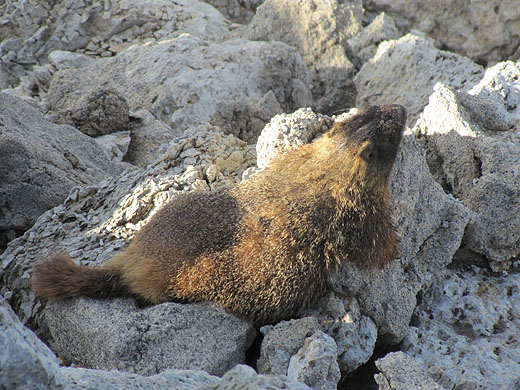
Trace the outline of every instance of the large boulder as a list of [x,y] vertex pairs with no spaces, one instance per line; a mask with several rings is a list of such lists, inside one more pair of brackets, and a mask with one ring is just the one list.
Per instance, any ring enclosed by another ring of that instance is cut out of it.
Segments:
[[385,41],[380,44],[374,56],[364,64],[354,79],[358,91],[357,106],[361,106],[365,104],[380,104],[399,103],[407,108],[409,116],[409,123],[413,123],[415,119],[427,103],[429,97],[433,91],[433,86],[438,82],[442,82],[457,89],[468,90],[481,79],[484,69],[468,58],[449,52],[436,49],[431,40],[417,33],[410,33],[397,40]]
[[55,303],[46,307],[45,314],[52,336],[52,346],[55,352],[69,362],[82,367],[130,372],[145,375],[155,375],[169,368],[197,370],[202,370],[215,375],[222,375],[235,365],[245,361],[245,352],[254,339],[255,331],[251,325],[218,307],[207,304],[191,304],[167,303],[138,310],[133,300],[105,300],[79,299],[74,301]]
[[380,372],[374,376],[380,390],[444,390],[444,388],[434,381],[424,370],[414,358],[402,352],[393,352],[378,360],[375,363]]
[[44,119],[41,113],[33,107],[19,99],[0,92],[0,248],[1,252],[10,240],[14,239],[30,227],[41,214],[62,202],[73,187],[93,184],[121,171],[122,166],[112,164],[95,141],[71,126],[57,125]]
[[[508,270],[520,254],[520,159],[520,137],[516,125],[518,121],[518,109],[509,111],[507,103],[483,92],[476,96],[456,91],[442,84],[438,84],[418,122],[414,130],[427,150],[427,160],[434,175],[444,188],[458,198],[475,213],[467,229],[464,240],[465,248],[488,259],[492,268],[496,271]],[[520,95],[520,85],[517,80],[515,85],[510,83],[508,88],[512,90],[512,97]],[[520,76],[520,67],[516,66],[516,74]],[[492,84],[496,87],[499,85],[498,81]]]
[[450,50],[469,57],[481,63],[501,61],[519,55],[518,48],[520,44],[520,33],[518,26],[520,19],[520,10],[516,0],[467,0],[426,2],[419,0],[364,0],[364,7],[373,12],[385,11],[395,18],[403,30],[411,28],[420,30],[432,37],[442,46]]
[[185,32],[218,40],[228,31],[228,24],[215,8],[199,0],[185,0],[173,2],[165,0],[134,0],[105,2],[101,4],[95,1],[57,2],[50,3],[44,0],[33,0],[29,2],[22,0],[14,0],[0,3],[0,14],[2,18],[0,33],[3,41],[0,45],[0,56],[10,78],[7,82],[8,86],[15,86],[17,78],[23,75],[25,69],[33,65],[46,63],[48,54],[54,50],[82,51],[89,54],[103,57],[112,56],[136,42],[159,39]]
[[20,322],[6,300],[0,294],[0,373],[0,389],[24,389],[45,390],[50,388],[60,390],[65,388],[65,380],[61,375],[58,360],[52,352],[32,331],[25,327]]
[[356,68],[347,55],[348,48],[347,40],[362,30],[361,19],[363,11],[360,0],[347,1],[331,0],[296,1],[288,0],[266,0],[257,10],[255,15],[250,23],[242,29],[238,29],[233,35],[253,40],[274,40],[283,42],[297,49],[308,66],[311,73],[314,107],[316,111],[330,114],[336,111],[353,106],[355,101],[356,91],[352,80],[356,72]]
[[520,331],[520,312],[517,303],[520,298],[520,277],[518,273],[502,277],[490,276],[487,272],[474,267],[475,270],[453,271],[445,281],[436,286],[417,309],[408,334],[402,344],[402,349],[409,355],[441,385],[447,388],[484,389],[514,389],[520,384],[520,350],[518,346],[518,335]]
[[[126,102],[130,111],[141,119],[144,126],[148,126],[147,112],[162,122],[160,134],[153,135],[147,143],[139,142],[146,134],[142,127],[134,131],[130,152],[135,155],[153,152],[176,135],[182,134],[188,127],[208,123],[219,125],[222,129],[253,143],[265,124],[273,116],[285,110],[289,111],[311,104],[308,72],[298,53],[293,49],[279,42],[254,42],[239,40],[222,43],[213,43],[195,36],[185,34],[176,38],[158,43],[133,47],[112,58],[99,60],[83,68],[59,71],[53,76],[48,93],[44,97],[46,115],[51,120],[85,126],[87,129],[98,123],[98,111],[90,112],[87,103],[100,96],[111,96],[110,102],[118,103],[122,108]],[[121,123],[117,110],[109,111],[105,106],[103,123],[113,111],[114,123]]]

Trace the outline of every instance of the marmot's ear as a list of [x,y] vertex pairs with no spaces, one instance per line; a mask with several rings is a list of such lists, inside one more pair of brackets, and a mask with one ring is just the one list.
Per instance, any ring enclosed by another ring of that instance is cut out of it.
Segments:
[[364,160],[368,162],[369,161],[373,160],[376,156],[377,151],[376,150],[373,145],[370,141],[364,141],[359,148],[358,153],[359,156]]

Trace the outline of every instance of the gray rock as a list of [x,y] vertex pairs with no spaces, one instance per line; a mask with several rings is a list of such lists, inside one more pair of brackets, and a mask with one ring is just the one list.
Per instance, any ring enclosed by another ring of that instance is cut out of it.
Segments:
[[335,0],[330,1],[320,0],[295,2],[291,0],[266,0],[257,10],[255,15],[250,23],[242,29],[235,30],[234,35],[253,40],[267,40],[280,41],[297,48],[311,72],[314,106],[316,111],[330,114],[338,110],[353,106],[356,95],[355,87],[352,81],[356,70],[353,64],[346,54],[347,40],[353,36],[361,30],[361,17],[363,12],[361,1],[356,0],[347,2]]
[[121,162],[126,155],[128,151],[129,145],[131,141],[131,136],[129,131],[122,131],[100,136],[95,138],[96,143],[104,150],[106,156],[110,161]]
[[211,375],[203,371],[189,370],[179,370],[169,369],[165,370],[159,374],[151,376],[143,376],[136,374],[131,374],[114,370],[108,371],[79,368],[74,368],[64,367],[60,371],[67,381],[67,390],[90,390],[94,389],[115,390],[138,390],[142,389],[153,390],[159,390],[168,388],[178,390],[207,389],[217,385],[221,382],[220,378]]
[[381,373],[375,375],[375,379],[379,386],[379,390],[443,390],[444,388],[435,382],[420,366],[414,358],[402,352],[394,352],[387,355],[383,358],[376,360],[376,365]]
[[490,277],[475,267],[476,271],[454,271],[443,283],[438,285],[416,310],[410,331],[402,344],[402,349],[409,355],[441,385],[447,388],[482,389],[516,389],[520,384],[520,350],[518,346],[518,334],[520,330],[520,312],[517,303],[520,298],[520,275],[516,273],[503,277]]
[[333,338],[318,330],[310,337],[306,339],[303,346],[295,355],[291,357],[288,369],[288,378],[297,381],[306,383],[314,389],[319,390],[335,390],[341,377],[340,370],[337,361],[337,348]]
[[0,195],[2,211],[0,215],[0,248],[5,248],[8,242],[28,229],[42,213],[63,201],[72,187],[79,185],[88,185],[99,181],[122,170],[105,158],[101,148],[91,139],[70,126],[59,126],[45,120],[37,110],[19,99],[0,92]]
[[82,367],[109,370],[114,369],[144,375],[152,375],[157,374],[168,368],[199,370],[203,370],[215,375],[221,375],[236,364],[245,361],[245,351],[253,341],[255,332],[251,325],[218,307],[207,304],[188,304],[166,303],[143,309],[138,309],[132,300],[104,300],[78,299],[46,305],[45,315],[53,339],[52,346],[57,353],[68,361]]
[[[457,89],[468,90],[481,79],[484,69],[469,59],[453,53],[436,49],[432,41],[413,32],[397,40],[383,42],[379,46],[375,55],[367,62],[363,66],[354,79],[358,91],[357,106],[361,106],[365,104],[378,104],[399,103],[407,108],[409,117],[409,123],[413,123],[416,117],[427,103],[436,82],[443,82]],[[404,60],[407,66],[402,66]]]
[[254,15],[257,7],[265,0],[207,0],[207,3],[211,4],[216,8],[224,15],[233,22],[245,24],[249,22]]
[[[491,103],[494,103],[495,115],[500,117],[505,123],[517,125],[520,120],[520,62],[507,61],[499,63],[494,66],[487,69],[481,81],[470,89],[467,93],[486,100]],[[510,129],[503,126],[494,126],[490,124],[491,129],[505,130]]]
[[318,135],[324,132],[330,128],[333,122],[329,117],[319,114],[314,113],[310,108],[302,108],[289,115],[284,114],[275,116],[271,120],[264,128],[259,136],[256,144],[257,158],[257,164],[259,168],[265,168],[274,156],[287,150],[295,146],[301,146],[312,141]]
[[357,34],[347,41],[353,52],[365,62],[375,54],[377,50],[377,45],[383,41],[393,39],[399,38],[399,33],[392,18],[383,12],[374,18],[372,22]]
[[297,353],[302,347],[306,339],[314,334],[321,327],[315,317],[309,317],[281,322],[273,326],[265,326],[260,329],[264,336],[262,343],[260,356],[257,363],[259,373],[283,375],[287,375],[287,371],[291,357]]
[[[129,109],[143,117],[143,111],[149,111],[156,120],[161,120],[166,126],[161,131],[169,130],[169,138],[181,134],[191,126],[210,123],[223,125],[223,129],[250,141],[255,139],[263,126],[273,115],[284,110],[291,110],[311,104],[307,68],[295,50],[281,43],[269,42],[230,41],[220,44],[210,42],[185,33],[177,38],[124,51],[114,58],[99,60],[84,68],[59,71],[53,77],[49,91],[44,100],[48,116],[54,119],[71,118],[76,125],[100,127],[100,121],[93,121],[82,101],[92,96],[106,96],[105,91],[114,91],[113,95],[122,97],[115,100],[128,102]],[[165,142],[166,136],[160,136],[145,149],[144,154]],[[120,117],[118,109],[115,124],[127,125],[128,115]],[[133,144],[133,153],[138,155],[138,148],[145,145]],[[143,135],[145,129],[141,128],[139,137]]]
[[25,69],[35,64],[47,62],[47,54],[55,50],[75,51],[80,50],[92,55],[104,57],[113,55],[125,49],[135,42],[142,42],[146,40],[155,40],[185,32],[218,40],[228,32],[228,24],[215,8],[198,0],[186,0],[173,2],[165,0],[134,0],[105,2],[101,4],[89,1],[64,2],[50,3],[44,0],[32,0],[30,4],[23,0],[14,0],[0,4],[0,15],[4,16],[2,26],[6,39],[0,47],[0,57],[7,66],[11,77],[21,77]]
[[293,381],[284,376],[258,375],[253,368],[243,365],[238,365],[222,376],[222,381],[215,386],[210,387],[211,389],[220,390],[233,390],[237,389],[252,390],[275,390],[279,389],[290,390],[310,390],[311,388],[302,383]]
[[433,2],[426,3],[420,0],[371,0],[363,3],[372,11],[385,11],[395,18],[404,29],[412,28],[420,30],[432,37],[442,46],[478,61],[480,63],[495,62],[507,59],[514,54],[520,43],[520,37],[517,26],[520,19],[520,11],[516,0],[474,0],[450,1],[441,3]]
[[[59,250],[66,250],[79,262],[90,265],[100,265],[115,255],[149,219],[153,213],[180,192],[207,189],[215,189],[240,181],[244,170],[256,164],[254,148],[230,135],[224,135],[216,128],[206,125],[189,130],[185,136],[174,139],[157,158],[155,162],[145,169],[128,170],[119,176],[109,180],[99,180],[95,186],[74,188],[63,204],[43,214],[31,229],[22,236],[9,244],[6,250],[0,257],[0,291],[8,300],[23,322],[29,325],[44,337],[49,337],[47,326],[41,318],[42,304],[37,300],[30,288],[31,269],[35,262],[42,259]],[[216,172],[213,182],[206,182],[206,172],[211,165]],[[180,157],[183,152],[195,148],[201,153],[197,156]],[[100,159],[104,152],[98,150],[96,158]]]
[[376,344],[378,330],[373,320],[368,316],[361,314],[360,306],[356,298],[339,298],[333,293],[329,293],[313,305],[305,314],[315,316],[318,320],[324,332],[334,340],[337,346],[337,360],[341,371],[345,374],[351,373],[361,365],[367,362],[372,355]]
[[[427,151],[428,162],[434,175],[444,188],[463,201],[475,214],[467,229],[464,240],[467,248],[484,256],[491,262],[491,267],[497,271],[507,270],[520,253],[520,195],[518,191],[520,184],[520,135],[514,126],[511,131],[505,130],[516,121],[515,115],[509,115],[502,101],[492,100],[456,92],[442,84],[438,84],[414,130],[421,139]],[[503,115],[498,111],[493,110],[494,115],[487,114],[489,106],[501,106]],[[517,93],[520,93],[520,84],[517,84]],[[520,76],[520,69],[516,70]]]
[[50,349],[31,331],[22,325],[4,298],[0,295],[0,373],[0,389],[7,389],[64,389],[66,380],[62,377],[57,359]]
[[60,50],[56,50],[49,53],[48,58],[49,62],[56,67],[57,70],[60,70],[72,68],[81,68],[93,63],[94,59],[85,55],[68,51]]
[[[130,120],[129,113],[129,106],[125,97],[116,89],[109,87],[94,88],[84,92],[78,89],[71,91],[75,97],[67,101],[63,96],[53,96],[49,98],[56,109],[47,112],[46,119],[56,123],[73,125],[85,134],[94,137],[122,131],[128,130]],[[88,83],[93,84],[93,79],[88,79]],[[69,88],[73,86],[69,84],[63,88]],[[53,94],[52,83],[50,93]],[[81,72],[84,67],[77,71]]]
[[69,380],[67,389],[74,390],[106,389],[113,390],[155,389],[160,390],[167,388],[178,390],[204,389],[225,390],[243,389],[248,390],[311,390],[305,384],[292,381],[284,377],[279,377],[263,375],[259,375],[250,367],[243,365],[237,365],[221,378],[210,375],[202,371],[186,370],[176,370],[168,369],[157,375],[147,377],[115,371],[109,371],[63,368],[62,372]]

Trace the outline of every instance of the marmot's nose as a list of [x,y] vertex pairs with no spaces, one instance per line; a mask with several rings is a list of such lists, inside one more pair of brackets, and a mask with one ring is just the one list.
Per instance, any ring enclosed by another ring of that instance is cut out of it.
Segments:
[[400,123],[404,126],[406,123],[407,117],[407,113],[406,108],[399,104],[394,104],[390,105],[382,106],[382,108],[390,114],[393,120]]

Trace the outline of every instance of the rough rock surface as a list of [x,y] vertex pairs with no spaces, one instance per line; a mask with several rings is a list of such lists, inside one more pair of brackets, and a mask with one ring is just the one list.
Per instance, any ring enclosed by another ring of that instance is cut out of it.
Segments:
[[[238,40],[218,44],[207,41],[192,35],[185,34],[176,38],[149,45],[137,46],[123,52],[114,58],[102,59],[84,68],[59,71],[53,77],[48,93],[44,98],[47,114],[54,120],[68,121],[75,117],[87,118],[93,114],[85,114],[83,106],[78,106],[78,95],[88,100],[90,96],[104,96],[104,91],[114,91],[128,102],[130,111],[146,110],[171,129],[170,137],[181,134],[189,127],[207,123],[224,124],[236,135],[245,134],[245,139],[256,138],[263,125],[271,116],[284,110],[290,110],[309,105],[311,101],[308,73],[305,65],[295,50],[279,42],[253,42]],[[240,117],[231,123],[222,119],[234,116]],[[236,128],[233,123],[240,123],[245,128]]]
[[257,368],[260,373],[283,375],[287,375],[287,371],[291,357],[302,347],[306,339],[314,334],[321,327],[315,317],[303,317],[305,318],[291,320],[287,321],[283,321],[273,326],[271,325],[262,327],[261,331],[265,336],[262,342],[260,356],[257,363]]
[[431,40],[414,32],[396,40],[384,42],[380,44],[374,57],[364,64],[354,79],[358,91],[357,106],[361,106],[365,104],[378,104],[399,103],[407,108],[409,117],[409,123],[413,123],[416,117],[427,103],[436,82],[442,82],[457,89],[468,90],[481,79],[484,69],[469,59],[453,53],[436,49]]
[[19,99],[0,92],[0,250],[6,247],[7,243],[15,238],[31,226],[42,213],[63,201],[72,187],[79,185],[90,185],[118,172],[121,168],[104,157],[103,151],[91,138],[84,135],[71,126],[60,126],[45,120],[39,111]]
[[369,360],[373,353],[376,344],[378,331],[377,326],[371,318],[361,313],[360,306],[356,298],[340,298],[333,293],[329,293],[314,304],[305,314],[311,314],[318,319],[320,325],[324,332],[334,339],[337,346],[337,358],[340,369],[345,374],[350,373]]
[[39,340],[37,336],[29,329],[23,326],[4,298],[0,295],[0,389],[63,389],[65,382],[61,376],[57,359],[49,348]]
[[356,92],[352,79],[356,71],[355,67],[346,54],[347,40],[360,31],[362,27],[361,18],[363,11],[360,0],[349,1],[329,0],[296,1],[290,0],[266,0],[257,10],[255,15],[250,23],[242,29],[238,29],[233,35],[253,40],[267,40],[280,41],[297,48],[311,72],[314,107],[316,111],[330,114],[334,112],[354,105]]
[[202,370],[215,375],[221,375],[238,363],[245,361],[245,352],[254,339],[255,332],[251,325],[215,305],[167,303],[139,310],[132,299],[102,300],[78,299],[46,305],[45,314],[53,340],[51,344],[55,352],[69,362],[82,367],[109,370],[116,370],[147,375],[155,375],[168,368]]
[[302,108],[289,115],[280,115],[274,116],[261,132],[256,143],[257,159],[257,166],[262,169],[269,165],[269,163],[273,157],[291,148],[309,143],[318,135],[329,129],[333,123],[333,120],[327,116],[315,113],[309,108]]
[[375,379],[379,386],[379,390],[441,390],[445,389],[438,384],[425,372],[414,358],[402,352],[388,353],[384,358],[382,358],[376,361],[376,367],[380,370],[380,374],[375,374]]
[[154,40],[177,35],[181,32],[186,32],[215,39],[224,36],[228,29],[228,25],[221,14],[214,7],[198,0],[180,0],[173,2],[165,0],[129,0],[121,1],[113,0],[100,3],[92,0],[60,2],[49,2],[45,0],[10,0],[0,4],[0,36],[4,40],[0,45],[0,57],[6,73],[9,77],[7,84],[13,85],[29,66],[46,63],[48,54],[54,50],[82,51],[88,54],[104,57],[111,56],[125,49],[137,41]]
[[520,349],[518,337],[520,330],[520,312],[517,303],[520,298],[520,275],[516,273],[503,277],[492,277],[475,267],[476,272],[468,271],[462,272],[454,271],[444,283],[438,285],[427,299],[416,310],[410,331],[402,345],[403,350],[410,355],[440,384],[450,389],[458,388],[471,389],[512,389],[520,387]]
[[224,15],[232,21],[238,23],[248,23],[254,15],[256,8],[265,0],[207,0],[206,2],[212,5],[220,11]]
[[[516,126],[518,113],[509,114],[503,101],[482,97],[483,93],[477,97],[463,93],[459,93],[439,83],[414,130],[421,139],[427,151],[428,163],[437,180],[442,184],[445,189],[464,202],[475,214],[467,229],[464,240],[467,248],[486,257],[495,271],[507,270],[520,254],[520,162],[520,134]],[[516,89],[509,83],[509,88],[514,91],[513,100],[517,100],[520,93],[520,83],[517,82]],[[516,74],[520,76],[520,67],[516,67]]]
[[478,61],[486,63],[499,61],[507,59],[518,54],[518,48],[520,44],[520,31],[518,27],[520,20],[520,10],[516,0],[473,0],[424,2],[420,0],[363,0],[365,7],[372,11],[385,11],[397,20],[403,29],[414,28],[422,31],[438,41],[439,45]]
[[347,41],[353,53],[360,58],[364,62],[371,58],[376,53],[378,44],[384,41],[399,38],[399,33],[392,18],[383,12],[373,19],[373,21],[357,34]]
[[318,329],[312,336],[307,338],[302,347],[290,360],[287,374],[288,378],[296,381],[305,383],[317,390],[335,390],[341,377],[340,369],[337,362],[337,349],[336,344],[332,338]]
[[109,259],[128,242],[137,230],[148,221],[152,214],[180,191],[213,189],[239,181],[244,170],[256,164],[254,148],[230,135],[223,135],[217,128],[207,125],[192,129],[185,135],[173,140],[162,157],[144,170],[127,171],[119,177],[103,181],[94,186],[73,189],[63,204],[43,214],[34,226],[21,237],[11,242],[4,253],[0,256],[1,266],[0,274],[1,292],[9,301],[23,322],[45,334],[47,330],[44,323],[38,324],[42,307],[29,287],[30,270],[35,262],[59,250],[68,250],[73,258],[85,264],[100,265]]
[[166,369],[159,374],[151,376],[143,376],[114,370],[109,371],[79,368],[75,368],[63,367],[61,372],[67,382],[67,390],[91,390],[95,389],[114,390],[134,390],[151,389],[155,390],[168,389],[182,390],[205,389],[212,388],[221,382],[220,378],[211,375],[203,371]]

